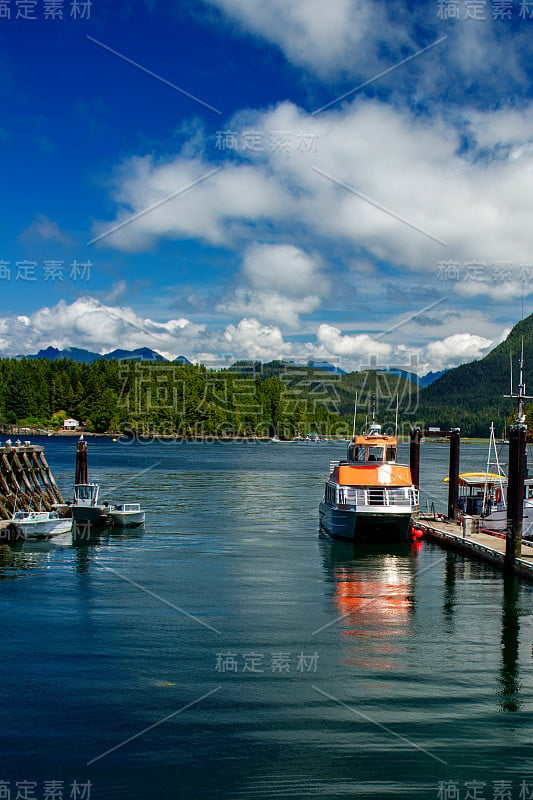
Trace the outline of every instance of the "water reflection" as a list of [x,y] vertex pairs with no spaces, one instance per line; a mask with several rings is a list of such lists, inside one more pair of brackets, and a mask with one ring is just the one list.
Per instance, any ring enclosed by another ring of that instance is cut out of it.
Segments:
[[504,575],[504,582],[502,616],[501,643],[502,661],[499,680],[500,686],[501,708],[505,711],[515,712],[520,710],[519,696],[520,686],[518,662],[520,637],[519,606],[520,581],[513,575]]
[[452,551],[446,551],[446,559],[444,575],[444,595],[443,610],[446,632],[449,634],[453,633],[454,628],[453,624],[456,606],[457,559],[456,556]]
[[48,568],[56,552],[70,543],[70,532],[50,540],[18,542],[14,544],[0,546],[0,579],[15,578],[22,574],[44,568]]
[[323,553],[326,570],[335,584],[334,603],[340,618],[337,624],[341,635],[354,638],[344,663],[375,670],[393,670],[397,655],[404,652],[405,640],[409,635],[414,604],[414,567],[419,549],[406,543],[386,545],[358,545],[330,541],[324,544]]
[[114,542],[127,541],[141,538],[145,532],[144,525],[129,528],[88,526],[84,525],[76,527],[75,522],[71,532],[47,540],[35,541],[27,540],[10,545],[0,544],[0,580],[9,578],[13,579],[29,572],[50,567],[56,554],[66,549],[75,551],[76,568],[78,573],[83,573],[87,571],[98,547],[110,545]]
[[93,526],[85,524],[78,525],[74,524],[72,531],[72,546],[75,551],[77,572],[81,574],[86,573],[99,547],[108,545],[113,542],[140,539],[145,533],[145,524],[135,527]]

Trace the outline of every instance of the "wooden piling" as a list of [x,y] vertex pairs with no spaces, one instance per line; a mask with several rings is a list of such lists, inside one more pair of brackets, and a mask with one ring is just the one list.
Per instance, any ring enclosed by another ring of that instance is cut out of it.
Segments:
[[526,470],[526,429],[524,425],[519,424],[512,427],[509,436],[509,466],[507,500],[507,521],[505,563],[506,568],[511,571],[514,567],[515,560],[521,556],[521,548],[523,521],[524,485]]
[[16,510],[51,510],[55,504],[63,504],[64,500],[51,472],[45,457],[43,447],[26,442],[22,445],[13,445],[8,441],[5,446],[0,447],[0,519],[10,519]]
[[457,516],[458,494],[458,485],[460,454],[460,428],[451,429],[450,436],[449,476],[448,501],[448,519],[454,521]]

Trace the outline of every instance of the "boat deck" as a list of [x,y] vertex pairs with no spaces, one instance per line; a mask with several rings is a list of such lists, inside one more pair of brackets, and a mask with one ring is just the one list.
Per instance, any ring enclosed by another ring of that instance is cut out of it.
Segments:
[[[486,561],[503,570],[506,542],[505,534],[481,532],[464,537],[462,526],[456,523],[445,520],[426,519],[418,515],[413,515],[413,522],[423,530],[424,537],[461,551],[479,559]],[[522,556],[516,560],[515,573],[523,577],[533,580],[533,543],[522,542]]]

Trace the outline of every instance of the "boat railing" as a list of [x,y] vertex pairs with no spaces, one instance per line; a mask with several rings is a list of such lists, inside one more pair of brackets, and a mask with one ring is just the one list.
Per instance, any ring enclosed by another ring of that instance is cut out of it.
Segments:
[[419,491],[411,487],[367,487],[363,488],[346,486],[341,489],[339,502],[346,505],[367,506],[377,505],[382,506],[418,506],[419,500]]

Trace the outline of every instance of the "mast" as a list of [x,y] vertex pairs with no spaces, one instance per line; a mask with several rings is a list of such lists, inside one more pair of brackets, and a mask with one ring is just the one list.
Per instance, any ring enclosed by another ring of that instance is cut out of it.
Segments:
[[504,396],[517,400],[517,417],[516,424],[520,426],[525,426],[526,420],[524,400],[533,399],[533,396],[529,396],[525,394],[526,390],[523,373],[524,355],[524,338],[522,335],[521,352],[519,367],[519,384],[517,393],[513,393],[512,374],[512,361],[511,364],[511,393]]

